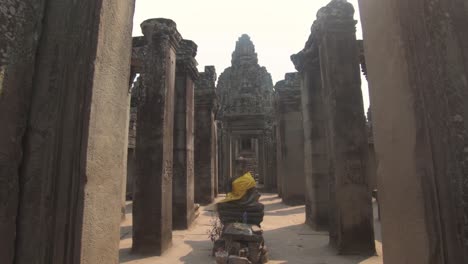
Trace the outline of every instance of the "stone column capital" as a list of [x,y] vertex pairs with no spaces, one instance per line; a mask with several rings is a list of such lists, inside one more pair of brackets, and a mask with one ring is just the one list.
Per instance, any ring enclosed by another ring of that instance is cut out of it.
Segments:
[[134,67],[136,72],[141,72],[143,65],[144,57],[145,59],[144,53],[144,49],[146,45],[146,38],[142,36],[138,36],[140,37],[133,37],[132,42],[132,49],[131,66]]
[[355,32],[357,22],[354,18],[355,9],[352,4],[351,4],[345,0],[333,0],[326,6],[320,9],[317,13],[317,19],[313,26],[317,28],[317,31],[324,33],[331,32],[349,32],[347,31]]
[[199,77],[199,73],[197,67],[198,64],[195,58],[197,51],[197,47],[196,43],[190,40],[182,39],[180,43],[179,47],[177,51],[177,71],[181,72],[185,72],[189,74],[193,80],[197,80]]
[[216,88],[215,84],[217,76],[216,75],[216,71],[214,66],[205,66],[205,72],[200,73],[200,77],[197,81],[195,87],[195,101],[196,105],[203,106],[215,107],[217,104],[217,95]]
[[357,21],[353,19],[355,11],[353,6],[345,0],[332,0],[328,5],[320,9],[317,13],[317,17],[311,28],[311,34],[305,45],[304,49],[298,53],[291,56],[291,60],[295,66],[296,69],[302,74],[307,70],[319,69],[319,50],[320,44],[324,36],[333,33],[355,33]]
[[161,38],[167,38],[172,46],[177,49],[182,38],[180,34],[177,29],[175,22],[169,19],[161,18],[154,18],[143,21],[140,26],[141,26],[142,32],[145,37],[148,44],[153,42],[153,40]]
[[210,89],[195,89],[195,104],[198,106],[204,106],[208,107],[213,108],[217,105],[217,99],[215,91]]
[[299,75],[298,73],[287,73],[284,80],[277,82],[275,86],[276,100],[276,111],[282,113],[292,112],[297,111],[301,111],[301,87]]
[[310,70],[319,70],[320,68],[320,64],[318,54],[318,48],[312,47],[308,48],[306,48],[298,53],[291,56],[291,60],[295,66],[296,70],[302,75],[305,71]]

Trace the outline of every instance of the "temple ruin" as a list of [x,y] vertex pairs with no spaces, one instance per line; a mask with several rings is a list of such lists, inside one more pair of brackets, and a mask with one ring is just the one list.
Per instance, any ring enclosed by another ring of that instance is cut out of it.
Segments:
[[222,191],[226,189],[227,179],[234,177],[234,161],[241,157],[247,159],[253,172],[259,183],[263,185],[265,190],[272,190],[276,187],[275,148],[273,130],[273,84],[270,76],[265,67],[259,66],[255,46],[248,35],[242,35],[237,42],[232,56],[231,67],[227,68],[219,77],[217,89],[220,107],[217,117],[221,124],[220,129],[220,172],[219,185]]
[[[298,72],[288,72],[275,85],[266,67],[260,66],[252,35],[243,34],[238,39],[231,57],[231,65],[218,76],[214,66],[197,66],[197,39],[187,40],[170,18],[150,18],[141,24],[142,36],[132,37],[132,24],[136,1],[0,0],[0,243],[0,262],[7,264],[111,264],[160,260],[166,263],[210,263],[212,246],[205,231],[212,223],[213,205],[230,190],[243,165],[254,177],[253,183],[263,194],[264,207],[256,203],[255,212],[237,211],[236,216],[246,223],[265,218],[264,230],[257,230],[270,248],[271,260],[287,263],[380,263],[393,264],[412,263],[457,264],[468,263],[468,130],[466,122],[468,118],[468,2],[460,0],[414,1],[396,0],[358,0],[363,32],[363,40],[356,39],[355,6],[345,0],[332,0],[318,11],[303,49],[292,55],[291,61]],[[369,82],[370,107],[366,116],[363,105],[362,82]],[[174,255],[174,249],[189,248],[187,255]],[[250,263],[244,258],[235,256],[239,263]],[[228,205],[222,211],[231,218]]]

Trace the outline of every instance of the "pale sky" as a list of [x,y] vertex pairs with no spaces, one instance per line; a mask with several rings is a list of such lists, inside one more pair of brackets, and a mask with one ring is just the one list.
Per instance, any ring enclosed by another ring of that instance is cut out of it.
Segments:
[[[235,47],[235,43],[242,34],[248,34],[256,47],[260,65],[265,66],[272,76],[273,84],[283,79],[286,72],[295,72],[294,66],[290,60],[290,55],[297,53],[302,49],[310,33],[310,27],[315,19],[318,9],[326,5],[330,0],[291,0],[287,1],[271,0],[168,0],[164,1],[146,0],[136,0],[133,35],[137,36],[142,35],[140,27],[141,22],[147,19],[160,17],[172,19],[176,22],[178,30],[184,39],[193,40],[198,46],[198,53],[196,58],[199,64],[198,69],[202,72],[205,65],[215,65],[218,76],[231,64],[231,55]],[[365,111],[367,111],[368,103],[367,81],[362,76],[364,104]],[[355,19],[360,21],[357,0],[348,0],[356,9]],[[358,39],[362,38],[361,27],[358,23],[357,30]]]

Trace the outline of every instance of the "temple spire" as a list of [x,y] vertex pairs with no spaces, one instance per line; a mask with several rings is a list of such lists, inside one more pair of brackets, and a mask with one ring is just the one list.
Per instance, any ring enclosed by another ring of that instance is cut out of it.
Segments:
[[258,62],[257,53],[255,53],[255,47],[249,36],[247,34],[243,34],[238,40],[236,43],[236,47],[234,52],[232,54],[232,66],[238,66],[249,63],[257,64]]

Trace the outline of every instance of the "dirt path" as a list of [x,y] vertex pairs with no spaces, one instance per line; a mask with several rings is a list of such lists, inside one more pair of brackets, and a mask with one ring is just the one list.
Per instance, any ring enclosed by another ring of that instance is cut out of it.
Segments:
[[[381,251],[381,243],[376,241],[379,256],[372,257],[336,256],[335,252],[327,246],[328,242],[328,234],[324,232],[316,232],[304,224],[304,206],[293,207],[282,204],[276,194],[264,194],[260,200],[266,205],[263,225],[264,235],[270,254],[269,264],[351,264],[382,264]],[[207,235],[213,213],[202,207],[199,216],[189,230],[173,232],[173,247],[160,257],[140,258],[130,255],[131,241],[131,213],[127,214],[127,220],[121,224],[120,263],[157,264],[174,264],[178,263],[199,264],[214,264],[214,259],[210,256],[212,244]],[[127,205],[130,212],[131,204]]]

